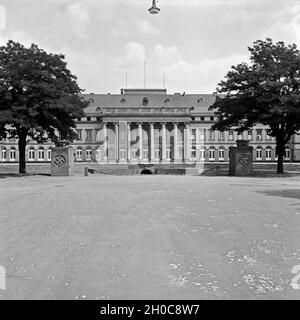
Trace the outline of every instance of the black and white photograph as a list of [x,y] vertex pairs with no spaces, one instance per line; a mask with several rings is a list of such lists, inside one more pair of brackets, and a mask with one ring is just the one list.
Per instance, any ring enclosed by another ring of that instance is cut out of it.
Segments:
[[179,319],[186,315],[200,316],[200,302],[210,300],[300,300],[300,1],[293,0],[0,0],[0,304],[11,300],[70,301],[76,305],[92,300],[97,307],[96,316],[81,319],[121,319],[148,316],[150,320],[166,315]]

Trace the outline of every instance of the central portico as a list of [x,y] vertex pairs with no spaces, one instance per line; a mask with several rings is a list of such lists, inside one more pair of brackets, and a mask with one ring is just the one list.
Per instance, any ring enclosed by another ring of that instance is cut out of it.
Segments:
[[[164,115],[165,122],[146,119],[141,118],[138,122],[136,119],[103,119],[102,129],[97,133],[101,135],[99,145],[96,151],[96,160],[103,163],[156,163],[161,162],[166,163],[170,162],[181,163],[190,161],[190,125],[187,119],[180,119],[184,121],[180,122],[178,117],[169,115],[167,110]],[[157,114],[161,116],[161,110],[150,110],[153,115]],[[181,115],[182,118],[185,116]]]
[[[100,163],[168,163],[172,162],[177,163],[188,163],[190,159],[190,108],[186,106],[179,106],[170,105],[165,89],[122,89],[121,94],[122,98],[120,102],[121,107],[106,106],[97,108],[97,116],[101,115],[101,126],[96,134],[98,143],[95,154],[95,160]],[[139,105],[135,105],[131,103],[131,97],[136,98],[137,94],[141,97],[141,101]],[[161,96],[167,97],[161,104]],[[160,105],[158,105],[156,97],[159,97]]]

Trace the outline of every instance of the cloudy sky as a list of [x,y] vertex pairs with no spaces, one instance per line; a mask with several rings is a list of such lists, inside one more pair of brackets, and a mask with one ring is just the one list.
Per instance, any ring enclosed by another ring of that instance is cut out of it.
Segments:
[[146,88],[164,88],[164,72],[166,87],[169,93],[179,92],[194,93],[211,93],[233,64],[248,60],[247,47],[255,40],[270,37],[277,41],[282,40],[288,43],[296,43],[300,48],[300,0],[161,0],[157,3],[161,10],[159,15],[150,15],[147,9],[151,6],[152,0],[0,0],[0,45],[5,44],[10,38],[27,46],[34,42],[47,51],[65,54],[69,69],[77,76],[80,86],[88,92],[103,93],[119,93],[120,89],[125,87],[125,77],[126,71],[128,88],[144,88],[144,64],[146,60]]

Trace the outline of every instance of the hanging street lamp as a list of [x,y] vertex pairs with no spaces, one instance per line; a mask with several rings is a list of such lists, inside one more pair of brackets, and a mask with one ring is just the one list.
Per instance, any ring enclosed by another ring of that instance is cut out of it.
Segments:
[[161,10],[157,7],[156,2],[157,2],[156,0],[152,0],[152,7],[147,10],[151,13],[149,14],[158,14],[160,11]]

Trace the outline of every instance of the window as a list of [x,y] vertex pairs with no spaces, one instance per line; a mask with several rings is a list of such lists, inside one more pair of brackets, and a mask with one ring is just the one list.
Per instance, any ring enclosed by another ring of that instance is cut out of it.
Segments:
[[92,141],[92,130],[90,129],[86,129],[85,132],[85,140],[88,141]]
[[92,159],[92,149],[91,148],[87,148],[86,151],[86,161],[91,161]]
[[51,161],[51,149],[48,149],[47,152],[47,160],[50,161]]
[[91,121],[91,117],[87,117],[87,121]]
[[262,130],[261,129],[257,129],[256,132],[256,140],[260,141],[261,139],[262,141]]
[[229,130],[228,136],[228,140],[234,140],[234,131],[233,130]]
[[192,159],[196,159],[196,146],[192,146],[191,149],[191,157]]
[[101,117],[96,117],[96,121],[99,122],[101,121]]
[[77,140],[82,140],[82,129],[78,129],[76,130],[77,134]]
[[218,157],[220,161],[224,161],[225,155],[225,149],[222,147],[220,147],[218,151]]
[[213,130],[209,130],[209,139],[210,141],[214,141],[215,139],[215,131]]
[[200,131],[200,140],[204,140],[205,138],[205,129],[201,130]]
[[39,148],[38,151],[38,161],[44,161],[45,153],[43,148]]
[[209,159],[210,161],[214,161],[215,159],[215,149],[211,148],[209,150]]
[[15,148],[11,148],[10,151],[10,161],[15,161],[16,159],[16,149]]
[[220,141],[224,141],[225,139],[224,131],[219,131],[219,139]]
[[270,131],[270,129],[266,130],[266,140],[271,140]]
[[266,160],[270,161],[272,157],[272,151],[271,147],[267,147],[266,150]]
[[210,117],[210,121],[214,121],[214,117]]
[[290,150],[291,149],[287,148],[285,150],[285,155],[284,159],[286,160],[290,160]]
[[248,130],[247,133],[247,138],[248,140],[252,140],[252,130]]
[[239,132],[238,131],[237,138],[238,140],[242,140],[243,138],[243,133]]
[[4,162],[7,158],[7,152],[6,148],[2,147],[1,152],[1,158]]
[[35,149],[34,148],[30,148],[28,152],[28,160],[30,161],[34,161],[35,157]]
[[149,98],[145,97],[143,99],[143,105],[148,105],[148,99]]
[[205,150],[206,149],[202,148],[200,150],[200,160],[205,160]]
[[149,150],[145,149],[143,151],[143,159],[148,159],[148,151]]
[[192,129],[191,132],[191,141],[194,142],[196,141],[196,129]]
[[82,161],[83,152],[81,148],[79,146],[76,150],[76,160],[78,161]]
[[201,116],[200,119],[202,121],[206,120],[205,119],[205,117]]
[[257,147],[256,152],[256,160],[262,160],[262,148],[261,147]]

